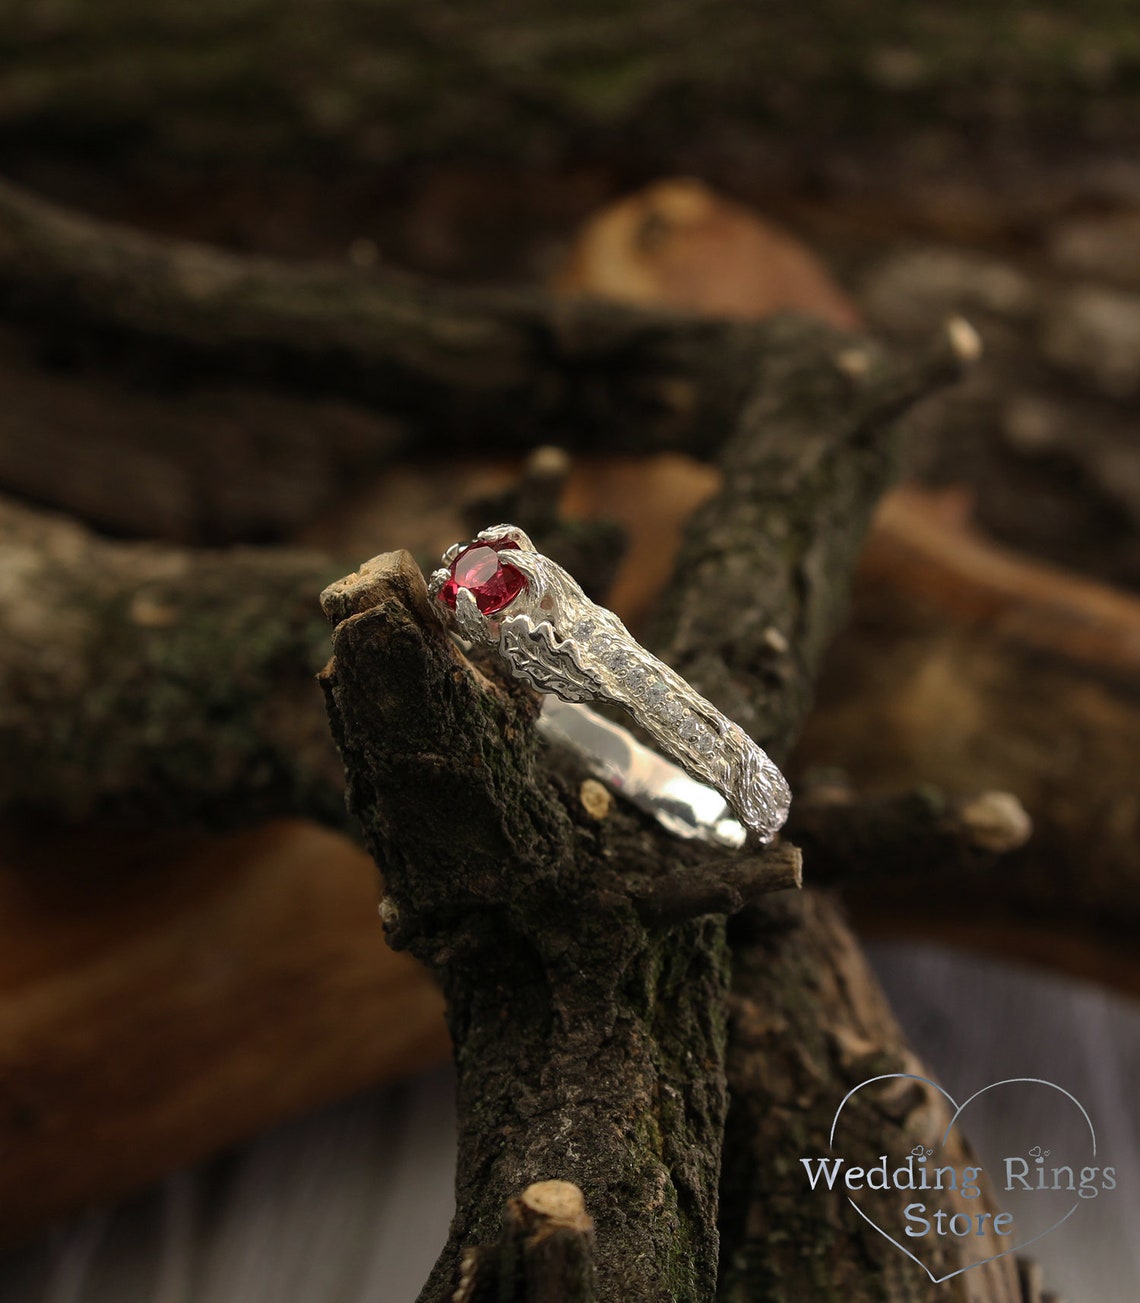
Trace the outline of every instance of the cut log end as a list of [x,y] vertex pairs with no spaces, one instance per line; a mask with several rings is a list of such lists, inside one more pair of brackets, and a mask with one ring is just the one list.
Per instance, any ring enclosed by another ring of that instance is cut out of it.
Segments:
[[525,1189],[517,1202],[517,1214],[534,1229],[557,1226],[571,1228],[585,1234],[592,1231],[592,1221],[586,1211],[584,1195],[578,1185],[565,1180],[553,1179],[534,1183]]

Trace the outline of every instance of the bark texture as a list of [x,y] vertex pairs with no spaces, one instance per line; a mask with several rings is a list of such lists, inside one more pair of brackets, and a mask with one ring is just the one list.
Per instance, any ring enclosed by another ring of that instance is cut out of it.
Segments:
[[72,822],[90,818],[148,824],[200,822],[220,827],[283,814],[301,814],[346,827],[342,779],[311,677],[322,662],[324,637],[315,594],[336,568],[318,553],[283,549],[240,549],[214,553],[102,540],[72,522],[0,501],[0,678],[6,687],[0,721],[0,787],[6,812]]

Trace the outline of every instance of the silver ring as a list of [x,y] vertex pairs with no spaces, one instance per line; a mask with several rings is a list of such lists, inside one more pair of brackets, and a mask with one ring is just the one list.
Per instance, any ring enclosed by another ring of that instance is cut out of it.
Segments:
[[[772,839],[787,817],[791,797],[785,778],[761,747],[696,691],[684,679],[638,643],[615,614],[591,601],[565,569],[538,552],[524,531],[504,523],[481,531],[473,541],[453,545],[443,554],[441,567],[430,576],[429,591],[446,622],[469,642],[496,648],[517,678],[566,702],[605,701],[618,703],[686,773],[719,792],[742,825],[764,843]],[[724,820],[696,817],[694,835],[705,835]],[[735,843],[735,834],[724,830],[710,839]],[[668,801],[668,792],[649,792],[649,796]]]

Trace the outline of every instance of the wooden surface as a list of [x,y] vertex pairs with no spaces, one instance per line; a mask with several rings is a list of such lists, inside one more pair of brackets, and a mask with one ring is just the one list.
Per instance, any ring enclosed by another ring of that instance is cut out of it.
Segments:
[[[323,1303],[412,1303],[445,1235],[453,1206],[454,1112],[452,1076],[444,1069],[401,1085],[371,1091],[264,1133],[221,1160],[176,1173],[138,1198],[87,1212],[15,1250],[0,1251],[0,1303]],[[918,1050],[958,1099],[1004,1076],[1034,1075],[1063,1084],[1090,1109],[1103,1150],[1132,1175],[1114,1198],[1092,1200],[1065,1225],[1031,1247],[1049,1285],[1070,1303],[1134,1303],[1140,1288],[1140,1249],[1133,1231],[1140,1217],[1134,1085],[1140,1065],[1140,1015],[1133,1004],[1086,984],[932,947],[898,942],[871,946],[871,959],[902,1024]],[[970,1144],[1000,1144],[1008,1133],[1000,1112],[970,1118]]]
[[418,1070],[447,1054],[441,998],[419,964],[386,948],[377,915],[377,886],[372,862],[345,839],[306,825],[284,823],[206,843],[88,846],[79,838],[51,847],[55,872],[0,868],[0,1235],[10,1240],[61,1209],[138,1186],[272,1122],[378,1081]]

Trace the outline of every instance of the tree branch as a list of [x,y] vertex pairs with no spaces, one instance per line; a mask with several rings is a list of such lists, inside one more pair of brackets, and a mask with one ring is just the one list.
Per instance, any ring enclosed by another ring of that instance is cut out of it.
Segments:
[[336,572],[327,558],[297,549],[239,549],[215,553],[99,540],[76,524],[0,501],[0,681],[5,685],[0,723],[0,790],[8,813],[45,813],[55,820],[100,819],[226,825],[252,822],[277,814],[301,814],[344,827],[343,779],[311,678],[324,658],[325,632],[312,594]]
[[[669,927],[649,926],[637,906],[646,876],[673,882],[709,858],[660,833],[619,803],[600,821],[582,805],[579,780],[567,783],[539,763],[530,694],[497,680],[495,663],[467,668],[426,606],[422,581],[407,557],[390,553],[329,590],[324,603],[334,624],[334,658],[324,678],[330,715],[349,779],[350,800],[386,882],[389,937],[435,966],[447,995],[459,1074],[460,1145],[456,1216],[450,1240],[422,1297],[443,1302],[455,1287],[464,1248],[494,1243],[505,1200],[533,1179],[556,1176],[580,1185],[597,1226],[601,1298],[709,1299],[716,1280],[716,1184],[724,1106],[721,1011],[726,979],[722,925],[710,917]],[[693,525],[671,592],[667,656],[764,743],[785,747],[798,723],[818,656],[845,600],[847,578],[871,504],[891,472],[890,422],[902,407],[962,364],[962,336],[948,335],[925,358],[900,365],[867,342],[838,348],[833,332],[783,323],[759,328],[764,344],[747,369],[757,388],[725,450],[726,491]]]
[[669,879],[653,878],[640,891],[635,887],[634,900],[639,913],[647,922],[668,923],[705,914],[733,915],[770,892],[801,888],[802,884],[802,857],[798,847],[782,843],[755,855],[735,858],[715,857],[696,865],[687,873]]
[[955,797],[930,787],[884,796],[858,796],[847,786],[820,783],[808,788],[797,800],[785,831],[801,845],[812,867],[812,884],[854,885],[893,876],[927,883],[937,874],[951,875],[990,866],[998,857],[1023,846],[1032,833],[1032,822],[1017,798],[1008,792],[990,791]]
[[502,1234],[495,1245],[468,1251],[462,1262],[460,1282],[452,1303],[579,1303],[593,1303],[597,1297],[593,1257],[594,1229],[579,1188],[569,1182],[555,1180],[535,1183],[507,1204]]
[[450,1300],[465,1249],[496,1243],[504,1203],[521,1187],[553,1176],[579,1184],[598,1227],[598,1285],[603,1298],[695,1298],[709,1295],[715,1271],[716,1140],[723,1099],[719,1051],[723,950],[705,942],[717,929],[708,918],[664,930],[647,928],[634,909],[626,877],[644,880],[694,853],[617,803],[602,822],[590,816],[577,797],[580,784],[560,782],[539,764],[535,695],[466,665],[429,608],[422,576],[407,554],[386,554],[325,593],[324,604],[335,622],[334,659],[324,677],[333,726],[349,775],[350,800],[386,882],[385,922],[393,945],[406,946],[435,968],[446,993],[459,1073],[460,1140],[456,1215],[451,1238],[422,1298]]
[[[525,449],[547,440],[580,447],[591,440],[612,450],[679,447],[708,451],[725,437],[749,383],[746,360],[757,347],[754,326],[631,310],[597,302],[562,303],[539,293],[445,288],[387,271],[247,256],[149,235],[75,214],[0,182],[0,312],[40,339],[149,389],[176,382],[181,391],[220,381],[254,383],[296,394],[336,396],[379,409],[409,436],[429,437],[437,449],[491,437],[496,450]],[[391,423],[371,434],[368,426],[355,430],[356,441],[373,439],[377,456],[390,453],[394,442]],[[344,456],[353,432],[333,443],[332,454]]]

